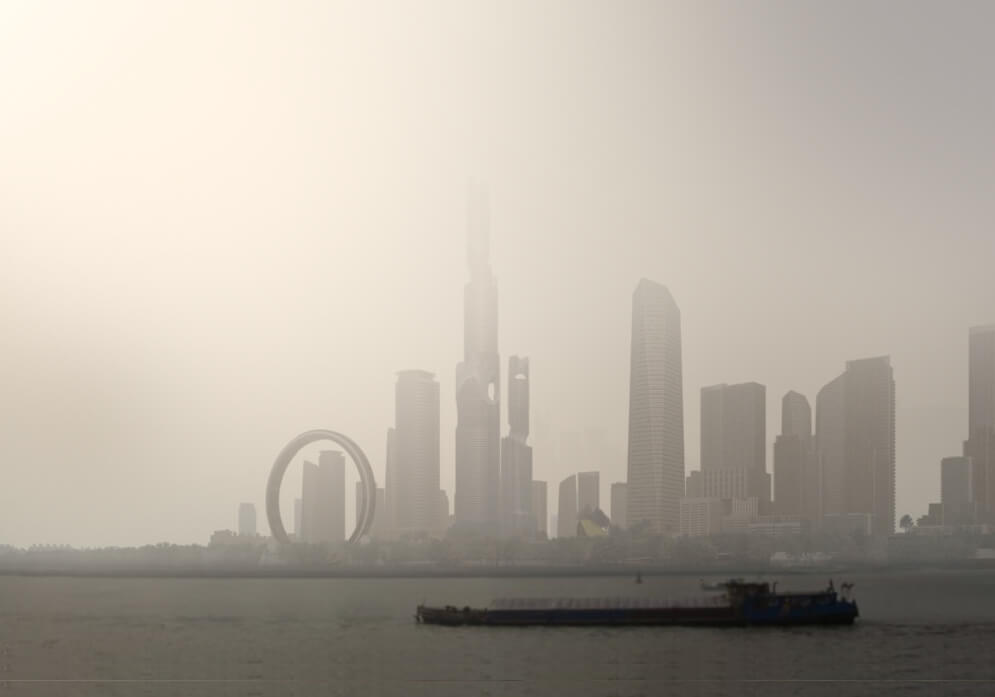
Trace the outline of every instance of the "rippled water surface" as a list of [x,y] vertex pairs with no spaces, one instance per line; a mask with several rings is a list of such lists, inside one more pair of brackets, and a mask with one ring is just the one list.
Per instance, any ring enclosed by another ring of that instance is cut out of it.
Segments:
[[[995,695],[995,571],[853,575],[862,616],[854,627],[778,629],[619,628],[450,628],[416,625],[412,615],[417,602],[485,605],[496,596],[696,595],[699,580],[691,577],[647,577],[641,586],[621,578],[442,579],[190,579],[0,578],[0,695],[514,695],[829,695]],[[778,587],[782,590],[824,587],[824,577],[784,576]]]

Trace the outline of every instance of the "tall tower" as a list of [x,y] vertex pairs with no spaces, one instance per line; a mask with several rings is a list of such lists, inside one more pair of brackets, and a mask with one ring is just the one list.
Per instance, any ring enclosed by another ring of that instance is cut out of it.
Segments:
[[666,286],[642,278],[633,293],[627,478],[628,516],[630,527],[646,520],[655,532],[678,531],[680,522],[679,502],[684,490],[684,436],[680,311]]
[[813,458],[811,450],[812,434],[811,408],[807,399],[799,393],[790,390],[782,399],[782,421],[781,434],[777,436],[774,446],[774,506],[778,514],[796,516],[812,519],[815,515],[817,496],[819,489],[817,479],[814,475]]
[[894,533],[896,468],[895,449],[895,384],[889,356],[847,361],[845,372],[822,388],[817,399],[817,429],[816,438],[822,485],[822,505],[824,514],[857,514],[869,516],[871,533],[879,537]]
[[512,356],[509,360],[508,391],[508,407],[509,435],[502,440],[501,451],[501,493],[503,530],[506,535],[521,535],[534,536],[536,525],[532,503],[532,448],[527,443],[529,432],[529,361],[527,357]]
[[730,385],[723,384],[702,388],[701,393],[701,466],[705,487],[704,497],[718,497],[718,491],[709,491],[715,483],[725,480],[737,482],[734,498],[755,497],[762,512],[770,501],[770,478],[766,470],[766,388],[757,382]]
[[820,508],[822,514],[841,514],[847,512],[846,491],[845,443],[846,445],[844,375],[840,375],[820,389],[816,401],[816,469],[820,474]]
[[474,190],[471,194],[468,221],[468,259],[470,278],[464,289],[464,359],[456,368],[457,424],[455,442],[455,521],[458,526],[496,529],[499,523],[500,453],[500,374],[497,340],[498,332],[497,283],[491,272],[488,258],[489,226],[487,199],[482,192]]
[[995,519],[995,325],[972,327],[969,331],[969,426],[968,439],[964,445],[964,455],[972,459],[972,494],[982,516],[989,520]]
[[439,527],[440,437],[440,401],[439,385],[432,373],[421,370],[405,370],[399,372],[395,390],[395,416],[394,441],[391,454],[395,488],[398,495],[394,497],[395,532],[436,532]]
[[889,356],[847,361],[845,376],[845,403],[847,491],[850,512],[870,513],[872,517],[871,533],[881,536],[893,534],[895,529],[895,495],[896,477],[895,438],[895,383]]

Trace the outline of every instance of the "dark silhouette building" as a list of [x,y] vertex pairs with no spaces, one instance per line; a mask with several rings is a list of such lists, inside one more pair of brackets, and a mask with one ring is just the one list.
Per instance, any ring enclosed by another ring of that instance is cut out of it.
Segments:
[[680,527],[680,500],[684,491],[684,437],[680,311],[667,287],[643,278],[633,293],[632,309],[627,472],[628,517],[630,526],[644,521],[656,532],[678,532]]

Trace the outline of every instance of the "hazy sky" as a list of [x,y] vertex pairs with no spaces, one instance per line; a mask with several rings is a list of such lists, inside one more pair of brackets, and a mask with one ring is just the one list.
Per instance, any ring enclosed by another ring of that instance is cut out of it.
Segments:
[[[959,452],[966,430],[968,326],[995,321],[995,82],[994,5],[987,3],[624,2],[362,3],[305,2],[73,3],[7,0],[0,13],[0,543],[138,544],[163,540],[205,543],[213,529],[234,527],[239,500],[261,503],[269,466],[284,443],[303,429],[325,427],[349,433],[364,447],[382,479],[385,430],[392,423],[394,371],[417,367],[437,373],[442,393],[442,483],[452,493],[455,366],[462,354],[462,301],[467,179],[482,179],[491,191],[492,263],[500,285],[500,351],[531,356],[535,477],[550,480],[550,512],[555,511],[556,482],[579,467],[559,460],[560,433],[590,431],[587,466],[601,469],[604,508],[609,483],[625,478],[631,292],[642,275],[668,285],[683,312],[687,468],[698,466],[699,388],[712,383],[756,380],[768,386],[768,440],[780,427],[780,395],[794,388],[810,398],[852,358],[891,354],[897,383],[897,513],[920,513],[939,496],[938,458]],[[297,469],[284,485],[286,502],[300,483]]]

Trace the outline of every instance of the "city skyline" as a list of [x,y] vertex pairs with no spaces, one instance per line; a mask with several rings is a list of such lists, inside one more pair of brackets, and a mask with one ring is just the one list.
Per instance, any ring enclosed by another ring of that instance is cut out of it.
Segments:
[[[896,512],[919,516],[938,497],[940,459],[961,454],[968,418],[968,328],[992,323],[995,202],[987,192],[993,154],[989,9],[976,5],[954,12],[917,2],[896,8],[801,4],[772,10],[667,3],[614,10],[554,3],[544,12],[401,7],[392,23],[369,7],[304,14],[260,6],[251,32],[215,7],[201,7],[194,23],[183,9],[134,7],[128,13],[66,6],[62,23],[37,8],[0,9],[7,61],[32,68],[3,74],[7,146],[0,168],[2,251],[0,390],[0,537],[15,544],[119,545],[203,540],[204,531],[230,526],[237,502],[255,501],[278,447],[304,428],[334,426],[362,443],[381,482],[396,370],[414,366],[437,374],[441,392],[441,488],[454,495],[455,366],[462,358],[466,178],[485,180],[492,204],[491,262],[501,287],[499,356],[530,356],[535,476],[550,482],[549,511],[556,511],[556,482],[581,467],[559,462],[556,443],[562,432],[600,433],[602,501],[611,482],[626,480],[630,297],[639,277],[667,284],[682,310],[686,468],[698,468],[700,387],[754,381],[767,386],[767,442],[774,443],[780,396],[792,388],[811,401],[849,358],[888,354],[896,370]],[[36,513],[53,471],[73,494],[57,492],[49,516]],[[297,465],[288,472],[282,509],[288,517],[301,475]]]

